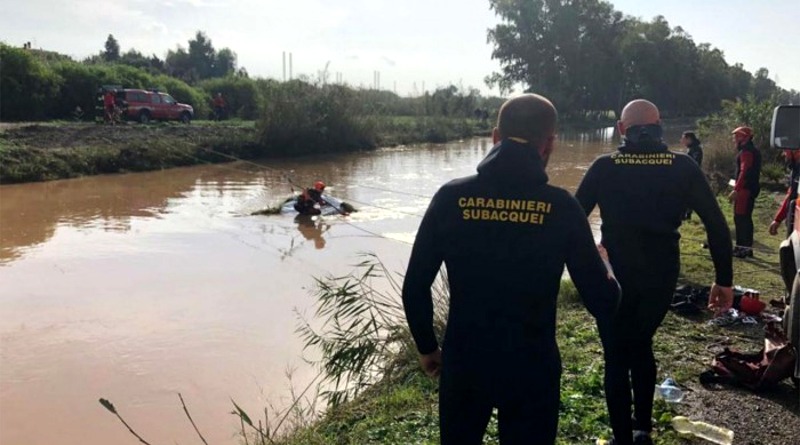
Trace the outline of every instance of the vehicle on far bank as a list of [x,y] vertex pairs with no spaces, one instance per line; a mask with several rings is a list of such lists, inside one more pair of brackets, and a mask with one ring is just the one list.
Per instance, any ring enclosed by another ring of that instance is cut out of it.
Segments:
[[157,90],[133,89],[120,88],[115,86],[103,86],[98,92],[100,99],[107,90],[114,91],[118,111],[122,119],[135,120],[141,123],[148,123],[153,120],[177,120],[187,124],[194,118],[194,110],[191,105],[179,103],[170,95]]

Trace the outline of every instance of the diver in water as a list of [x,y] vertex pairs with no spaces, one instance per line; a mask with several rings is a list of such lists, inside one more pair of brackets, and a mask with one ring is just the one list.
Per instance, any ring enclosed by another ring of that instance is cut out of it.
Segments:
[[319,207],[327,204],[325,200],[321,197],[325,187],[324,181],[315,181],[313,188],[306,188],[297,199],[294,205],[295,210],[304,215],[318,215],[322,212]]

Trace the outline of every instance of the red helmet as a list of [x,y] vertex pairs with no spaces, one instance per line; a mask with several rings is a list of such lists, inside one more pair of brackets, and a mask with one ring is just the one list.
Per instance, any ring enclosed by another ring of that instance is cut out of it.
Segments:
[[740,309],[744,312],[749,315],[757,315],[761,313],[766,306],[766,304],[757,298],[751,297],[743,297],[740,301]]
[[320,191],[324,190],[326,186],[324,182],[320,181],[316,181],[314,184],[314,189]]
[[753,132],[752,128],[745,126],[740,126],[733,130],[731,134],[739,134],[743,135],[747,137],[751,137],[753,136]]

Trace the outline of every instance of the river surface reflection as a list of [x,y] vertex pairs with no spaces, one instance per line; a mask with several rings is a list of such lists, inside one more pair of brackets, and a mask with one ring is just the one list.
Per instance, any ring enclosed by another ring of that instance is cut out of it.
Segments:
[[[288,399],[288,369],[295,387],[303,387],[315,373],[302,359],[313,356],[296,336],[297,314],[313,315],[313,277],[350,272],[360,252],[374,252],[392,270],[403,272],[418,223],[435,189],[450,179],[471,173],[491,147],[490,139],[478,138],[445,144],[401,147],[363,153],[288,160],[269,160],[260,165],[245,162],[0,187],[0,443],[7,445],[70,445],[104,443],[137,443],[124,427],[96,401],[101,397],[111,400],[131,426],[151,443],[191,443],[198,440],[183,412],[177,394],[181,392],[193,417],[210,444],[234,444],[239,421],[230,414],[233,399],[248,412],[259,414],[268,403],[279,406]],[[285,178],[290,173],[295,182],[307,184],[318,178],[329,183],[328,192],[361,209],[350,217],[332,216],[316,222],[282,215],[250,216],[251,212],[276,204],[293,192]],[[587,167],[598,154],[613,149],[611,128],[597,132],[562,136],[549,168],[551,182],[573,191]]]

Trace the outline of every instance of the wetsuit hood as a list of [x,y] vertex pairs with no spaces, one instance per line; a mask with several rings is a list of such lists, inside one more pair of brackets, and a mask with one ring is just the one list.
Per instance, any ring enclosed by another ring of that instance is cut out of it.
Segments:
[[479,177],[502,183],[511,184],[539,185],[547,183],[548,179],[542,160],[537,151],[529,145],[508,139],[504,139],[494,146],[477,167]]

